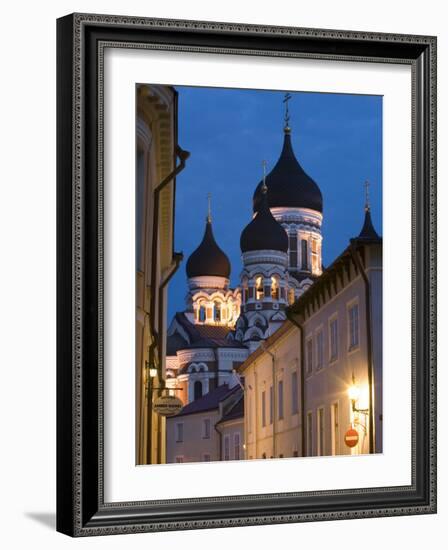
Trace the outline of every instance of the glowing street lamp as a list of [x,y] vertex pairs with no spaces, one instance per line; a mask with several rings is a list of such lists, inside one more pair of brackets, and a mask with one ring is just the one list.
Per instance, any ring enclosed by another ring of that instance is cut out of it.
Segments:
[[352,406],[352,411],[355,413],[360,413],[365,415],[369,414],[369,409],[363,409],[356,407],[359,400],[361,393],[360,387],[356,382],[354,374],[352,374],[352,383],[348,390],[348,396],[351,402]]

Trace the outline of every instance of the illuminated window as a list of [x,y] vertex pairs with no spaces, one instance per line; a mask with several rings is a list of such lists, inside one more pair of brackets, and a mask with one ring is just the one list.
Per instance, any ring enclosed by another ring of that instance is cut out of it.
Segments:
[[261,276],[257,276],[255,280],[256,285],[255,283],[256,298],[257,300],[261,300],[264,298],[264,294],[263,279]]
[[319,268],[318,261],[318,243],[317,239],[312,239],[311,244],[311,249],[312,273],[316,272]]
[[288,292],[288,302],[290,305],[294,303],[295,299],[295,293],[293,288],[290,288]]
[[279,298],[279,287],[278,278],[273,276],[272,278],[271,276],[271,298],[274,300],[278,300]]
[[221,303],[216,301],[214,304],[214,310],[213,308],[214,316],[214,321],[216,322],[220,322],[221,320]]

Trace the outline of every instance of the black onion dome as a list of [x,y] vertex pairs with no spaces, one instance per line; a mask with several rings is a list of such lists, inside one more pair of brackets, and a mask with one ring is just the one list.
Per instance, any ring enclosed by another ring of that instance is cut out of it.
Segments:
[[370,209],[366,207],[365,213],[365,217],[363,226],[360,233],[357,238],[361,240],[379,240],[380,238],[375,229],[371,218]]
[[227,256],[221,249],[216,242],[213,234],[211,221],[207,219],[204,236],[201,243],[195,251],[190,256],[186,265],[187,278],[202,276],[217,276],[229,278],[231,269],[230,262]]
[[275,219],[272,215],[268,206],[266,192],[262,192],[260,208],[252,220],[241,233],[240,242],[240,247],[242,252],[261,250],[278,250],[286,253],[288,249],[288,239],[286,231],[283,228]]
[[[321,212],[323,211],[323,201],[321,192],[318,186],[314,181],[303,169],[296,158],[292,147],[290,129],[286,127],[285,131],[283,148],[280,156],[276,164],[270,173],[266,177],[266,184],[268,188],[268,201],[269,207],[294,207],[307,208]],[[253,198],[253,208],[254,212],[258,211],[261,199],[262,190],[261,190],[263,182],[260,182],[255,190]]]

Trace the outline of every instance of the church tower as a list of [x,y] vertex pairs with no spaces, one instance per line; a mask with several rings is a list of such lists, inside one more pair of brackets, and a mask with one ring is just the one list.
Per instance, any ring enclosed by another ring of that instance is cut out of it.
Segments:
[[[282,226],[288,235],[287,268],[290,275],[290,289],[288,300],[290,304],[305,291],[322,272],[322,241],[323,201],[321,192],[317,184],[304,170],[296,158],[292,145],[288,103],[291,96],[287,93],[284,100],[286,107],[285,115],[283,147],[279,159],[270,173],[266,176],[267,196],[269,207],[273,216]],[[263,198],[263,181],[261,181],[254,192],[253,201],[253,209],[255,214],[259,211]]]
[[287,272],[288,258],[288,238],[285,231],[272,215],[267,202],[267,188],[264,182],[262,189],[257,212],[252,220],[241,233],[240,246],[242,254],[243,266],[241,277],[242,305],[242,314],[237,323],[236,339],[248,346],[251,353],[257,348],[259,343],[275,331],[285,319],[284,309],[287,305],[288,281],[289,277]]
[[233,290],[229,288],[229,280],[231,268],[230,262],[227,256],[218,245],[213,234],[211,214],[210,195],[208,196],[209,204],[203,239],[198,247],[190,256],[186,265],[186,270],[188,282],[187,306],[186,315],[190,322],[197,325],[209,325],[233,328],[240,313],[241,294],[238,289]]

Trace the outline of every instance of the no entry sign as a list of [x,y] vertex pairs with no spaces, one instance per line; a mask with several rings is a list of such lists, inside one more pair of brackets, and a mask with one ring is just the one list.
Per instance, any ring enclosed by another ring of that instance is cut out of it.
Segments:
[[352,447],[356,446],[359,440],[359,436],[357,431],[353,428],[349,428],[345,434],[344,439],[345,443],[348,447]]

